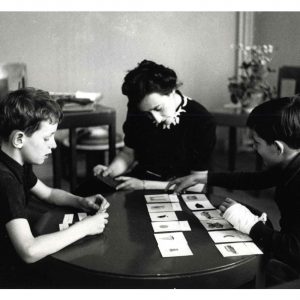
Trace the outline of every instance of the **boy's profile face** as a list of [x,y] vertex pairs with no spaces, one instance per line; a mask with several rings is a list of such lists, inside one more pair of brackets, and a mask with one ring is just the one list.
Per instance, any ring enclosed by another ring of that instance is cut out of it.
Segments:
[[279,163],[280,163],[280,157],[278,154],[278,149],[277,149],[275,144],[269,144],[263,139],[254,131],[252,130],[251,134],[253,141],[253,148],[262,158],[266,166],[269,167],[273,166]]
[[42,121],[40,124],[39,129],[33,133],[30,137],[25,135],[24,138],[23,146],[21,149],[21,154],[23,163],[36,164],[42,164],[45,160],[51,153],[53,148],[56,148],[56,143],[54,139],[54,135],[57,129],[58,124],[52,124],[48,121]]

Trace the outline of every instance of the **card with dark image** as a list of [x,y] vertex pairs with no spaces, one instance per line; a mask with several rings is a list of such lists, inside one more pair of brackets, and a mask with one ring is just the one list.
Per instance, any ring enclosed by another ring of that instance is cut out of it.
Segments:
[[113,177],[109,176],[103,176],[102,174],[98,174],[100,175],[97,175],[97,179],[98,179],[102,182],[109,186],[110,187],[114,189],[116,189],[116,188],[120,183],[121,185],[121,182],[114,179]]

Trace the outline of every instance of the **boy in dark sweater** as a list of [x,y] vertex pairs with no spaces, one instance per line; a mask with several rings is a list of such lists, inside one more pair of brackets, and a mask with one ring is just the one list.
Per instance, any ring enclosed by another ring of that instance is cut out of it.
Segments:
[[283,98],[266,102],[256,107],[250,114],[247,121],[247,125],[251,129],[253,140],[253,147],[262,158],[266,167],[265,171],[257,172],[251,172],[216,173],[206,171],[176,179],[169,183],[168,188],[175,185],[175,192],[180,192],[187,188],[196,184],[201,183],[233,189],[264,189],[276,186],[275,199],[281,213],[280,232],[265,224],[263,218],[253,214],[244,206],[231,199],[226,199],[219,207],[225,217],[236,229],[249,235],[259,245],[263,247],[265,252],[271,253],[274,258],[300,271],[300,146],[300,96],[289,98]]
[[[0,137],[1,141],[0,160],[0,235],[1,255],[5,258],[0,265],[0,271],[5,272],[13,264],[21,266],[20,262],[32,263],[40,260],[48,255],[53,253],[86,236],[102,233],[108,220],[106,210],[110,204],[100,195],[96,195],[85,198],[79,197],[65,191],[48,187],[37,178],[33,172],[32,165],[42,164],[56,146],[54,137],[58,124],[62,117],[61,108],[50,98],[49,93],[31,88],[26,88],[12,92],[4,99],[0,100]],[[30,227],[30,222],[27,212],[27,205],[31,195],[47,202],[61,206],[71,206],[81,210],[95,212],[95,214],[87,217],[81,221],[64,230],[40,236],[34,236]]]

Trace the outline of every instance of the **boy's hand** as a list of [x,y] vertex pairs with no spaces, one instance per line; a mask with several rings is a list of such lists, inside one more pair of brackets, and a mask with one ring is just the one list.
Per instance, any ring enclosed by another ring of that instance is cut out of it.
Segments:
[[237,203],[237,202],[232,199],[228,198],[227,198],[220,204],[219,208],[222,213],[223,213],[231,206]]
[[97,194],[95,195],[83,198],[79,198],[79,200],[78,200],[80,208],[81,208],[86,211],[91,211],[96,210],[102,212],[106,211],[106,210],[109,206],[109,204],[105,198],[101,195],[99,194]]
[[207,183],[207,175],[208,171],[201,171],[203,172],[198,172],[194,174],[175,179],[175,180],[170,181],[166,187],[166,190],[169,190],[173,185],[174,187],[174,191],[175,193],[179,193],[188,188],[195,185],[200,183],[205,184]]
[[260,218],[256,215],[252,214],[248,208],[243,205],[240,204],[229,198],[226,198],[226,199],[219,207],[222,212],[224,212],[223,216],[228,222],[232,224],[234,228],[243,233],[249,234],[252,228],[257,222],[261,221],[265,222],[266,220],[266,215],[264,212]]
[[103,213],[98,213],[92,216],[89,216],[85,218],[80,222],[81,226],[84,226],[86,234],[88,235],[92,235],[99,234],[103,232],[107,223],[108,223],[108,219],[106,219],[110,216],[106,213],[102,212]]

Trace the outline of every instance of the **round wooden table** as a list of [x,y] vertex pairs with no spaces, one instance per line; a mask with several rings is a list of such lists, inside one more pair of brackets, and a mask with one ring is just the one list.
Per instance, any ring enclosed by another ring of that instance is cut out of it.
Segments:
[[[231,257],[223,257],[203,226],[181,200],[180,203],[183,211],[175,212],[179,220],[187,220],[192,230],[183,232],[193,255],[180,257],[162,258],[154,234],[146,204],[143,191],[134,191],[132,192],[118,192],[108,195],[107,198],[110,203],[109,214],[109,221],[102,235],[87,237],[46,258],[44,262],[48,264],[47,273],[58,280],[74,287],[116,288],[233,288],[238,287],[254,279],[258,272],[262,257],[258,255]],[[62,208],[56,208],[43,215],[36,225],[36,230],[38,234],[50,233],[58,230],[58,224],[62,222],[65,213],[70,213],[70,209]],[[211,203],[217,206],[219,199],[210,198]],[[148,191],[147,194],[162,193],[162,191]]]

